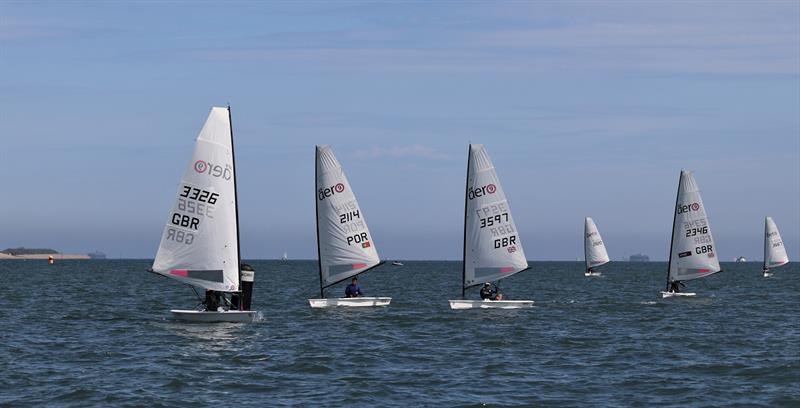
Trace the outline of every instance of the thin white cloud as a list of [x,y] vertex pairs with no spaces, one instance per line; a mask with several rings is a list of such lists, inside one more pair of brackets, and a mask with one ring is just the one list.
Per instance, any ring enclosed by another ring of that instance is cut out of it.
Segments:
[[431,147],[418,144],[413,145],[405,146],[379,147],[375,146],[365,150],[359,150],[355,152],[355,156],[362,158],[383,158],[387,157],[396,158],[417,158],[433,160],[444,160],[450,157],[439,152],[435,149]]

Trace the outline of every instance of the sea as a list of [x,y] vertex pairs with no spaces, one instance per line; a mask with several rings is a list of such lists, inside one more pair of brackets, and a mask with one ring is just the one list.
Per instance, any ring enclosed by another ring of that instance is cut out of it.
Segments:
[[[796,262],[774,270],[774,277],[762,278],[759,262],[723,264],[724,272],[686,284],[697,297],[662,299],[659,292],[665,287],[666,263],[613,262],[601,268],[602,277],[584,277],[581,262],[531,262],[532,269],[501,281],[501,290],[511,299],[534,299],[534,308],[519,310],[450,310],[447,300],[460,298],[461,262],[404,261],[404,266],[383,265],[359,278],[367,295],[392,296],[390,307],[311,309],[306,300],[320,295],[316,261],[248,261],[256,270],[253,308],[261,312],[260,321],[249,324],[191,324],[172,320],[170,308],[192,308],[199,302],[190,287],[147,272],[150,260],[59,261],[50,267],[43,261],[0,261],[0,369],[0,406],[40,407],[134,406],[139,407],[392,406],[669,407],[799,407],[800,395],[800,269]],[[342,295],[342,284],[325,292],[330,297]],[[477,298],[476,290],[470,290],[466,297]]]

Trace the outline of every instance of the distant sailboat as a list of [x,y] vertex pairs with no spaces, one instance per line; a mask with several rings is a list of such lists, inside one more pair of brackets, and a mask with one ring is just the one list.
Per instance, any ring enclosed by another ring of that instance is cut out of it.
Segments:
[[529,269],[516,227],[504,192],[494,167],[483,145],[477,144],[469,144],[465,199],[465,209],[462,269],[462,299],[449,301],[451,309],[494,308],[515,308],[532,307],[533,300],[464,300],[466,289],[488,282],[497,281]]
[[[192,159],[181,180],[176,199],[163,232],[159,248],[150,271],[221,295],[222,302],[216,310],[172,310],[173,316],[182,320],[208,322],[251,322],[258,313],[250,310],[254,271],[246,265],[241,264],[239,241],[238,207],[233,139],[229,108],[213,107],[197,139]],[[227,299],[226,294],[231,294],[231,299]]]
[[286,262],[288,260],[288,256],[287,252],[284,252],[281,258],[282,261]]
[[597,228],[592,218],[586,216],[585,221],[584,244],[586,270],[584,276],[601,276],[600,272],[593,269],[610,262],[610,260],[603,241]]
[[706,211],[701,198],[699,189],[691,172],[681,170],[675,208],[667,278],[666,291],[661,292],[663,297],[684,296],[695,296],[695,293],[680,292],[683,281],[703,278],[721,271]]
[[396,266],[404,266],[404,264],[402,262],[398,261],[393,261],[392,260],[391,265]]
[[775,223],[771,217],[765,217],[765,245],[764,252],[763,275],[765,277],[773,276],[769,269],[784,265],[788,263],[789,259],[779,231]]
[[337,306],[361,307],[378,306],[389,306],[392,297],[325,298],[324,292],[326,288],[368,271],[382,264],[371,236],[364,217],[342,167],[329,146],[316,146],[316,186],[315,195],[317,219],[317,237],[320,280],[320,299],[309,299],[309,303],[312,308],[319,308]]

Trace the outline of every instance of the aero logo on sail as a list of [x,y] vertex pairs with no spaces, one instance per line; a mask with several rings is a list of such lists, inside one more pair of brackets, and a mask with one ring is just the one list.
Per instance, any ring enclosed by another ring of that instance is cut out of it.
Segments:
[[700,204],[695,202],[695,203],[690,204],[686,205],[680,205],[679,204],[677,213],[680,214],[685,212],[698,211],[700,208]]
[[335,185],[327,188],[318,190],[318,199],[323,200],[328,197],[330,197],[338,193],[344,192],[345,188],[344,183],[339,183]]
[[220,177],[226,180],[230,180],[232,176],[232,170],[231,166],[227,164],[223,167],[203,160],[197,160],[194,164],[193,169],[198,173],[204,173],[214,177]]
[[489,194],[494,194],[496,191],[496,186],[493,184],[489,184],[476,189],[473,189],[471,186],[468,190],[468,198],[469,200]]

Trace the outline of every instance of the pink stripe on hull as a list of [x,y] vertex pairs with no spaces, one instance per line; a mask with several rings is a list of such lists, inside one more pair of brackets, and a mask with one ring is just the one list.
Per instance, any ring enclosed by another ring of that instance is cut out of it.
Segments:
[[172,275],[184,277],[188,277],[188,270],[182,269],[174,269],[170,271],[171,276]]

